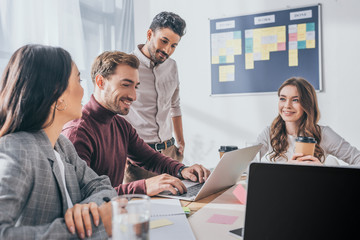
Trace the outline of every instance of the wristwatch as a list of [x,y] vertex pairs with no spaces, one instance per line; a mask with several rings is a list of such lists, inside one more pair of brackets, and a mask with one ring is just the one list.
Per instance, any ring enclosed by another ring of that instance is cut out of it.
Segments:
[[184,179],[181,173],[183,169],[184,171],[184,169],[189,167],[185,166],[181,166],[178,171],[177,176],[178,178],[183,179]]

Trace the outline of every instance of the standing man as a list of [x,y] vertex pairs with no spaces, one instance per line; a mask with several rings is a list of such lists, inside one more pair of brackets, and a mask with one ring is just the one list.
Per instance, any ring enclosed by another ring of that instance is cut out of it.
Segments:
[[[155,16],[146,35],[147,39],[146,43],[138,45],[133,54],[140,60],[139,73],[139,77],[141,84],[138,88],[137,93],[137,101],[133,103],[129,114],[125,117],[137,131],[140,137],[151,147],[155,150],[182,163],[185,144],[183,134],[182,119],[180,106],[179,87],[178,71],[176,63],[173,59],[169,58],[174,52],[181,38],[185,33],[186,22],[179,16],[171,12],[161,12]],[[129,182],[134,180],[148,177],[152,175],[145,172],[128,162],[128,168],[126,173],[125,182]],[[175,139],[171,133],[174,131]],[[176,140],[178,147],[174,146]]]
[[[95,60],[92,66],[91,76],[94,84],[94,93],[88,103],[82,108],[82,118],[70,122],[65,125],[62,133],[73,143],[78,154],[97,174],[109,176],[112,184],[119,194],[136,193],[145,194],[152,196],[166,190],[170,191],[174,194],[186,192],[186,187],[178,178],[189,179],[193,181],[204,182],[210,173],[207,169],[198,164],[188,167],[154,150],[139,137],[135,130],[121,115],[127,115],[131,105],[136,99],[136,89],[139,85],[139,76],[138,71],[139,61],[135,56],[117,51],[101,53]],[[122,185],[127,156],[133,159],[137,159],[134,163],[150,171],[155,172],[161,175],[128,183]]]

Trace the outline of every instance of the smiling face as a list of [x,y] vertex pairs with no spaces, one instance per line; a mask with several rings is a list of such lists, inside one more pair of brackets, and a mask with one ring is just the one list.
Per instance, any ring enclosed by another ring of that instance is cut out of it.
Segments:
[[172,55],[180,40],[180,36],[174,32],[169,28],[162,28],[154,30],[149,29],[147,33],[147,41],[143,49],[145,55],[149,58],[156,64],[161,64]]
[[286,124],[290,123],[294,123],[298,124],[300,119],[303,115],[304,111],[300,103],[299,95],[298,91],[296,87],[292,85],[288,85],[284,87],[280,90],[279,97],[279,104],[278,102],[279,113]]
[[139,84],[139,77],[138,70],[128,65],[124,64],[119,64],[116,68],[115,72],[106,79],[99,75],[97,76],[96,81],[97,81],[96,85],[101,87],[101,96],[98,100],[104,107],[113,112],[122,115],[127,115],[130,109],[131,103],[136,100],[136,89]]

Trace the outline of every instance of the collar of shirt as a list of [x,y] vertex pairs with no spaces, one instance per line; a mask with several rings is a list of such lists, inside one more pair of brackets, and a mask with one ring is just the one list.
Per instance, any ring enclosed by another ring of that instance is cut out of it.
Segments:
[[84,106],[84,109],[83,113],[86,113],[92,117],[96,120],[103,123],[109,123],[117,114],[107,109],[97,102],[93,95],[92,94],[90,101]]
[[144,46],[146,44],[139,44],[135,49],[133,54],[138,58],[140,62],[144,64],[147,68],[154,68],[155,66],[154,62],[149,59],[148,57],[143,54],[141,50]]

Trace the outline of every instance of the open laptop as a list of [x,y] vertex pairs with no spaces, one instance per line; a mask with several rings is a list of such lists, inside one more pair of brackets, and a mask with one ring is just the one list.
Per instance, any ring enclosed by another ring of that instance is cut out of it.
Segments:
[[262,163],[251,163],[249,173],[244,230],[244,240],[273,239],[279,240],[300,239],[360,239],[359,225],[360,221],[360,169],[352,167],[332,167],[326,166]]
[[200,183],[187,180],[182,180],[187,189],[187,193],[180,195],[172,195],[170,191],[166,191],[159,194],[158,196],[173,198],[190,201],[196,201],[200,199],[222,190],[235,184],[243,172],[245,171],[249,164],[254,158],[261,148],[262,144],[257,145],[224,153],[220,161],[210,175],[205,183],[200,184]]

